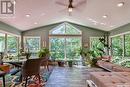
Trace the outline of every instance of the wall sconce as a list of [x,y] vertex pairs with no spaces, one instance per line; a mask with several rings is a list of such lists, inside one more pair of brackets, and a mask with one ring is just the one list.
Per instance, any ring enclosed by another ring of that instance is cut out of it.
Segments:
[[43,47],[46,47],[46,41],[43,41]]

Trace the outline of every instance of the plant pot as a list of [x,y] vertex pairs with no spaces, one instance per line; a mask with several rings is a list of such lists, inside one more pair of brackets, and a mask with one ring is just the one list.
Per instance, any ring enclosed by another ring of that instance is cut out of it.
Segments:
[[98,59],[92,59],[91,67],[96,67],[97,65],[96,66],[97,60]]
[[58,61],[58,66],[60,67],[64,67],[64,62],[62,61]]
[[68,66],[71,67],[73,66],[73,61],[68,61]]

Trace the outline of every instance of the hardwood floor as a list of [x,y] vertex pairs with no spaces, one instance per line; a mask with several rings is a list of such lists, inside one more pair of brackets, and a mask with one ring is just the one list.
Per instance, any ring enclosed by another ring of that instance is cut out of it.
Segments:
[[89,78],[89,72],[96,71],[103,71],[102,69],[96,68],[90,68],[92,69],[88,68],[79,68],[75,67],[71,68],[67,67],[56,67],[53,71],[45,87],[87,87],[86,79],[87,81]]

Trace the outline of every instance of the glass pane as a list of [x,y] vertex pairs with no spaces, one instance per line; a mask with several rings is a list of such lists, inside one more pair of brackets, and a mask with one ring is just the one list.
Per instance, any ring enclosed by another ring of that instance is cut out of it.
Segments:
[[54,29],[51,33],[52,34],[65,34],[65,24],[64,26],[63,24],[59,26]]
[[40,37],[36,38],[37,37],[28,37],[30,38],[25,38],[26,44],[25,42],[26,46],[26,51],[28,51],[34,53],[38,52],[40,49]]
[[130,34],[126,35],[125,36],[125,54],[126,56],[130,56]]
[[104,46],[99,40],[99,38],[91,38],[91,48],[94,49],[100,48],[103,49],[104,47]]
[[98,37],[94,38],[91,38],[90,40],[91,46],[91,50],[94,51],[96,57],[97,56],[102,56],[100,55],[104,53],[101,51],[100,52],[100,48],[102,50],[104,50],[104,45],[100,42],[99,38],[101,37],[98,38]]
[[71,25],[67,23],[66,24],[66,34],[81,34],[81,31],[77,29]]
[[17,46],[18,42],[18,38],[16,36],[8,35],[7,36],[7,46],[8,50],[7,50],[9,54],[16,55],[16,54],[18,51],[18,47]]
[[4,52],[5,46],[5,34],[1,33],[0,34],[0,52]]
[[116,36],[118,37],[113,37],[112,40],[112,55],[115,56],[122,56],[123,52],[123,48],[122,44],[123,42],[122,41],[122,37],[120,36]]
[[70,24],[66,23],[64,23],[60,25],[53,29],[50,33],[51,34],[73,34],[71,35],[75,34],[73,35],[81,34],[81,31],[77,29]]
[[66,38],[66,58],[69,59],[79,59],[80,57],[80,53],[79,55],[78,49],[80,49],[81,45],[81,38],[75,37],[73,38]]
[[58,38],[52,37],[54,38],[50,38],[51,52],[51,56],[53,59],[57,59],[62,60],[65,58],[65,52],[64,54],[65,50],[64,52],[65,44],[64,46],[65,40],[64,38]]

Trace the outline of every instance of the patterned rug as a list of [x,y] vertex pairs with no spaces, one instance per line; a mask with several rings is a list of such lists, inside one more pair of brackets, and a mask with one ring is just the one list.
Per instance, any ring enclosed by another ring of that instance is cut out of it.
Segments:
[[[25,87],[21,85],[23,85],[24,81],[23,84],[21,81],[20,83],[20,78],[21,72],[18,72],[18,73],[14,75],[8,74],[5,76],[6,83],[6,87]],[[49,72],[47,69],[41,68],[41,81],[43,82],[45,82],[40,84],[44,85],[45,83],[47,81],[50,75],[53,70],[53,67],[49,67]],[[28,87],[41,87],[39,86],[36,84],[38,83],[35,79],[35,81],[31,79],[27,82],[30,84]],[[0,87],[2,87],[2,78],[0,78]],[[44,86],[42,86],[40,86],[42,87]]]

